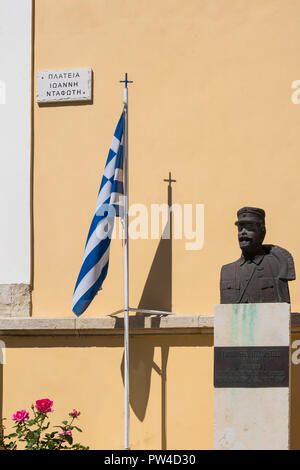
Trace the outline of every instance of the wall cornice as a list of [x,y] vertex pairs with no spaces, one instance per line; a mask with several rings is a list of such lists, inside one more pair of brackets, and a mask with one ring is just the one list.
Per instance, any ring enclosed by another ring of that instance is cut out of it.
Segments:
[[[59,336],[63,335],[70,336],[88,336],[92,335],[105,336],[123,336],[124,326],[123,318],[112,316],[101,316],[97,317],[72,318],[66,317],[36,317],[22,318],[18,317],[0,318],[0,336]],[[153,316],[135,315],[130,317],[130,334],[135,336],[138,335],[182,335],[213,335],[214,323],[214,315],[172,315],[161,317]],[[300,313],[292,313],[292,333],[296,333],[300,332]]]

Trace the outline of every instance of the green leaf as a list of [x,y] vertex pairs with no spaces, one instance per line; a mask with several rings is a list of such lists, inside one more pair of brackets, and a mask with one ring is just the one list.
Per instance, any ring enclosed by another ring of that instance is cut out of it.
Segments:
[[58,433],[57,432],[53,432],[51,433],[46,433],[45,435],[46,437],[51,439],[55,437],[54,436]]
[[34,439],[34,431],[29,431],[26,436],[26,439],[29,440],[29,441]]
[[36,420],[34,419],[30,419],[32,420],[28,420],[27,423],[28,426],[32,426],[32,425],[36,424]]
[[52,441],[48,441],[47,446],[49,449],[50,450],[54,450],[56,446],[55,444],[56,443]]
[[64,435],[65,440],[71,445],[72,445],[73,441],[73,440],[72,436],[70,436],[66,434],[67,435]]

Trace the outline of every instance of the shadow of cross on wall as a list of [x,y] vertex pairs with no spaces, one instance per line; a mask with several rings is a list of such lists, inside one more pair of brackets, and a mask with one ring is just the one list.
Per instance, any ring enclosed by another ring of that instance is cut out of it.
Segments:
[[[130,404],[132,409],[139,420],[143,421],[145,417],[150,391],[152,368],[161,376],[161,448],[166,450],[167,446],[166,417],[166,375],[169,347],[166,343],[161,345],[161,364],[157,365],[154,361],[154,346],[152,341],[144,337],[130,339],[129,351],[130,365]],[[151,310],[172,311],[172,214],[169,209],[167,222],[163,230],[163,233],[158,246],[137,308]],[[169,172],[169,178],[162,181],[168,182],[167,193],[167,203],[170,210],[172,205],[172,183],[177,181],[171,178],[171,172]],[[152,320],[153,324],[159,326],[160,316],[155,316]],[[136,316],[141,316],[141,323],[147,314],[137,313]],[[124,369],[124,356],[121,367],[123,377]]]
[[[173,228],[171,211],[169,210],[168,213],[168,219],[163,231],[163,233],[158,245],[146,282],[137,308],[145,309],[168,311],[172,311],[172,236]],[[171,178],[171,172],[169,172],[169,178],[162,181],[168,182],[167,204],[170,210],[172,204],[172,183],[177,181]]]

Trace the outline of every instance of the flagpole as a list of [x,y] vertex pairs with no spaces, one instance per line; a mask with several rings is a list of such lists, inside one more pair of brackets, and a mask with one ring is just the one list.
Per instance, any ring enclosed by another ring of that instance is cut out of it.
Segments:
[[127,74],[126,72],[124,82],[125,83],[124,92],[124,184],[124,194],[125,198],[124,217],[124,390],[125,394],[124,409],[124,422],[125,426],[124,433],[124,446],[125,450],[130,450],[130,403],[129,364],[129,247],[128,224],[128,197],[129,191],[128,185],[129,181],[128,174],[128,89],[127,84],[132,82],[127,81]]

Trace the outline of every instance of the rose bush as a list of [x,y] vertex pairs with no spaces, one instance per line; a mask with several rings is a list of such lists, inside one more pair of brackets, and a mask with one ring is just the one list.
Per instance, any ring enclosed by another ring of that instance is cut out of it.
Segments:
[[90,448],[77,443],[73,444],[73,431],[83,432],[81,429],[73,424],[74,420],[78,419],[80,412],[75,409],[69,413],[70,419],[62,422],[60,426],[53,426],[58,429],[49,433],[50,423],[48,413],[53,413],[53,403],[49,398],[37,400],[31,408],[34,416],[30,419],[29,412],[24,409],[13,413],[12,420],[16,422],[15,427],[15,432],[8,435],[4,435],[4,427],[0,425],[0,448],[7,450],[17,450],[20,443],[24,443],[25,450],[87,450]]

